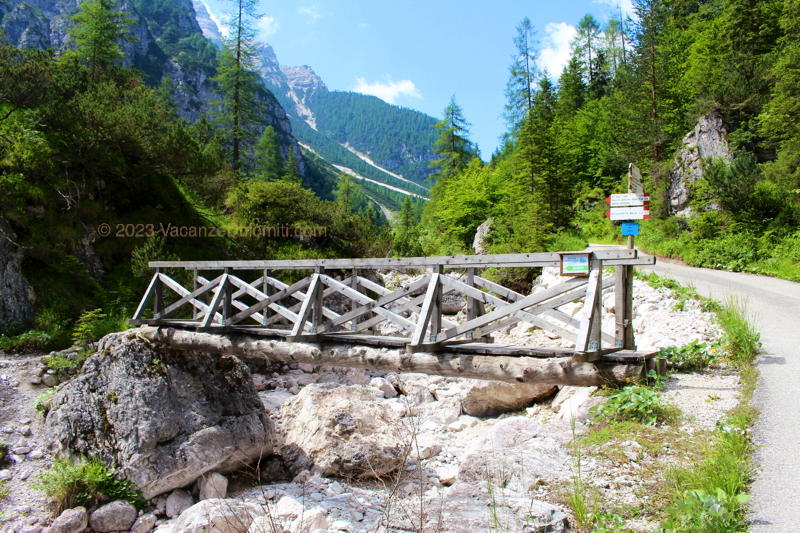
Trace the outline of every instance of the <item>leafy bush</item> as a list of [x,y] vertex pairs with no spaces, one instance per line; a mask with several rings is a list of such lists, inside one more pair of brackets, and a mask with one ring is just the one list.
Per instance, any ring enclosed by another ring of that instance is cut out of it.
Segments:
[[85,312],[81,315],[72,331],[72,338],[75,345],[84,345],[98,340],[107,334],[118,331],[124,330],[128,328],[124,312],[110,315],[107,314],[100,308]]
[[609,422],[626,420],[639,422],[649,426],[659,422],[664,422],[674,419],[676,415],[676,409],[670,406],[664,405],[661,400],[660,395],[657,391],[651,388],[639,385],[631,385],[610,394],[608,401],[592,408],[594,422]]
[[659,357],[667,358],[667,362],[672,368],[684,370],[697,370],[702,369],[719,362],[723,359],[724,352],[717,344],[711,345],[695,340],[683,346],[677,347],[669,347],[660,350]]
[[143,508],[145,502],[140,492],[128,481],[118,480],[115,476],[98,458],[72,460],[57,458],[49,469],[41,474],[33,487],[44,492],[53,502],[55,513],[59,513],[63,510],[77,506],[92,507],[109,500],[125,500],[139,508]]

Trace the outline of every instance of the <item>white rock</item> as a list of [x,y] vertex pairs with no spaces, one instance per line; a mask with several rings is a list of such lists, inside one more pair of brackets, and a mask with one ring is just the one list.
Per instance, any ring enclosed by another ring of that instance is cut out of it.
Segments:
[[83,507],[78,507],[66,510],[59,515],[53,522],[50,528],[51,533],[79,533],[88,527],[88,515],[87,510]]
[[291,496],[283,495],[274,506],[273,513],[276,517],[282,520],[293,520],[303,514],[304,510],[303,504]]
[[26,455],[30,459],[39,459],[43,458],[44,455],[42,451],[37,449],[33,450]]
[[328,525],[325,512],[317,507],[304,512],[293,521],[290,527],[291,533],[310,533],[315,532],[318,530],[327,531]]
[[397,390],[395,388],[389,381],[384,378],[380,377],[375,377],[370,380],[370,385],[380,390],[385,398],[394,398],[398,396]]
[[4,470],[0,470],[0,480],[8,480],[12,478],[12,474],[11,470],[7,469],[2,469]]
[[[248,530],[256,518],[264,516],[266,511],[259,505],[234,499],[209,499],[201,501],[185,510],[174,525],[174,532],[179,533],[241,533]],[[272,531],[270,528],[262,531]]]
[[199,481],[199,500],[204,500],[214,498],[225,498],[227,494],[228,480],[224,475],[215,472],[203,476]]
[[168,517],[171,518],[178,516],[187,509],[192,506],[194,502],[191,495],[187,491],[180,489],[176,489],[170,493],[166,500],[165,512]]
[[440,468],[436,470],[436,475],[439,481],[442,485],[449,486],[456,482],[459,470],[457,465],[449,465],[444,465]]
[[563,386],[551,404],[551,408],[558,413],[557,419],[567,424],[571,424],[574,421],[578,423],[585,423],[590,416],[591,409],[597,405],[604,402],[604,398],[591,396],[598,389],[595,387]]
[[89,523],[92,529],[100,533],[129,530],[137,518],[137,510],[130,503],[120,500],[116,500],[100,507],[91,513],[89,519]]
[[299,363],[298,365],[298,369],[306,373],[313,373],[315,370],[315,366],[311,364],[303,363]]
[[138,517],[131,528],[130,533],[150,533],[153,529],[156,523],[157,517],[152,513],[147,513]]
[[259,394],[259,398],[267,411],[276,411],[287,401],[294,397],[294,394],[287,391],[273,391],[269,392],[263,392]]

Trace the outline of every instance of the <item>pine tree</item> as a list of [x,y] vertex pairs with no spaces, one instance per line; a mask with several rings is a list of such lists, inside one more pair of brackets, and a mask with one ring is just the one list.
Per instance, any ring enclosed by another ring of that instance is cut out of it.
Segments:
[[218,56],[217,75],[212,79],[217,83],[221,101],[215,102],[218,107],[217,120],[226,130],[231,151],[230,155],[231,167],[237,173],[243,170],[247,146],[254,140],[254,126],[258,123],[261,107],[257,97],[261,84],[259,76],[255,70],[255,36],[254,21],[259,17],[256,13],[256,0],[236,0],[234,13],[229,22],[231,30],[229,37],[225,41],[225,47]]
[[294,183],[302,186],[302,178],[298,169],[298,162],[294,146],[289,146],[288,155],[282,180]]
[[70,31],[70,36],[74,39],[76,46],[76,54],[80,61],[87,65],[91,79],[96,81],[105,76],[120,62],[124,55],[119,43],[123,40],[130,37],[127,31],[132,22],[126,13],[117,11],[118,7],[118,0],[84,0],[80,5],[79,11],[71,18],[75,24]]
[[574,48],[579,54],[586,67],[585,71],[588,77],[587,80],[591,85],[595,71],[595,62],[599,42],[600,28],[599,24],[592,15],[586,14],[580,21],[578,25],[578,33],[575,39]]
[[278,180],[284,175],[285,169],[278,138],[273,126],[270,125],[265,128],[256,145],[254,150],[255,162],[255,176],[268,181]]
[[462,108],[456,103],[454,95],[444,111],[444,118],[433,126],[439,135],[434,145],[433,151],[440,157],[429,165],[437,169],[431,178],[441,181],[453,176],[466,168],[472,158],[477,155],[476,151],[472,143],[468,138],[469,123],[464,119]]
[[529,18],[525,17],[517,27],[517,34],[514,38],[515,54],[509,70],[509,77],[506,88],[507,103],[505,107],[505,117],[512,130],[516,128],[532,107],[536,81],[539,75],[536,64],[537,58],[535,31]]
[[569,62],[563,71],[559,81],[559,89],[558,94],[557,109],[559,116],[566,118],[570,117],[581,108],[584,102],[586,94],[586,86],[584,82],[583,65],[581,61],[577,56],[573,55]]
[[348,174],[342,173],[339,177],[339,181],[334,192],[337,205],[342,212],[348,214],[357,212],[359,204],[361,203],[361,194],[358,186],[352,176]]

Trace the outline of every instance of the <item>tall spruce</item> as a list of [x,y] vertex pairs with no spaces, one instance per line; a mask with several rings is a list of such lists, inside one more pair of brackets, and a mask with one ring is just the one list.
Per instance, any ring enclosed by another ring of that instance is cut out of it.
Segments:
[[438,131],[438,137],[435,142],[433,151],[439,157],[429,165],[436,171],[430,177],[438,182],[447,179],[464,170],[472,158],[477,155],[475,147],[468,137],[470,124],[465,119],[461,107],[456,103],[454,95],[444,111],[444,118],[433,126]]
[[79,11],[72,18],[74,25],[69,32],[76,45],[76,56],[88,67],[90,78],[95,82],[109,74],[113,68],[119,64],[124,56],[120,43],[123,39],[131,39],[128,29],[132,22],[127,13],[118,11],[118,0],[84,0],[79,7]]
[[283,158],[280,150],[280,146],[278,138],[273,126],[270,125],[265,128],[256,145],[254,151],[254,164],[256,177],[270,181],[278,180],[283,176],[285,171]]
[[255,138],[255,127],[259,121],[262,108],[257,96],[261,88],[261,81],[255,69],[255,21],[261,16],[256,13],[256,0],[235,0],[233,13],[228,22],[230,32],[224,43],[224,48],[218,56],[217,74],[213,79],[217,84],[221,100],[215,103],[218,109],[217,120],[225,129],[230,147],[230,164],[235,173],[241,173],[246,165],[246,152]]
[[517,32],[513,40],[515,48],[515,52],[509,70],[509,77],[506,88],[506,94],[507,102],[505,108],[505,117],[512,130],[516,129],[533,106],[533,95],[539,74],[537,67],[537,45],[535,37],[535,31],[529,18],[525,17],[516,28]]
[[600,26],[596,19],[590,14],[586,14],[579,22],[577,30],[577,35],[574,42],[574,47],[578,52],[586,67],[587,80],[590,85],[593,80],[595,72],[595,64],[600,41]]

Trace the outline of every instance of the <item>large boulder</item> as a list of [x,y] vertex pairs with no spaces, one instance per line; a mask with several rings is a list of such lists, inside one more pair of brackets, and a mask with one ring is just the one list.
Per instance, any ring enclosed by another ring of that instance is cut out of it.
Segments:
[[672,214],[687,216],[692,213],[689,207],[690,195],[690,186],[703,177],[704,165],[707,160],[714,157],[721,158],[729,162],[732,158],[732,151],[727,140],[727,133],[723,118],[718,111],[713,111],[700,117],[693,130],[686,134],[676,156],[674,165],[669,174],[668,192],[670,200],[670,209]]
[[130,530],[137,518],[138,514],[136,508],[128,502],[120,500],[116,500],[100,507],[91,513],[89,520],[89,524],[94,531],[100,533]]
[[213,471],[232,471],[272,451],[274,444],[271,424],[255,390],[247,367],[235,357],[183,352],[179,353],[156,349],[132,331],[108,335],[100,341],[97,353],[87,360],[78,376],[61,387],[53,399],[46,422],[48,446],[55,452],[68,452],[100,457],[105,463],[117,465],[118,473],[135,484],[148,499],[176,488],[187,486],[205,473]]
[[468,415],[482,417],[495,416],[503,413],[519,411],[539,401],[549,398],[558,390],[558,386],[543,384],[512,383],[484,380],[465,380],[462,386],[464,391],[462,402],[463,412]]
[[382,400],[377,399],[376,391],[371,387],[323,385],[313,384],[307,386],[294,398],[283,405],[280,411],[280,427],[283,439],[283,449],[279,452],[295,473],[308,469],[325,476],[339,476],[349,478],[381,477],[392,472],[402,465],[404,453],[403,427],[399,415]]
[[[181,514],[173,528],[174,533],[246,533],[256,518],[263,516],[268,509],[257,504],[234,499],[206,499],[188,508]],[[272,531],[268,529],[264,531]]]

